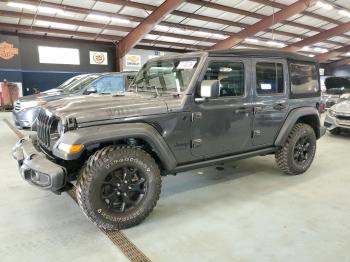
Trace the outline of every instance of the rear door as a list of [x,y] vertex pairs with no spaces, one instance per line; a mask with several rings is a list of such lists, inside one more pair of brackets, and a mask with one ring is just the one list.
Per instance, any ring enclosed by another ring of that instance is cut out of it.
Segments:
[[253,100],[254,113],[253,120],[253,130],[252,134],[253,138],[253,145],[256,147],[269,146],[273,145],[278,132],[281,127],[288,112],[289,107],[288,100],[288,88],[289,84],[288,75],[288,68],[286,60],[282,59],[253,59],[253,86],[255,84]]

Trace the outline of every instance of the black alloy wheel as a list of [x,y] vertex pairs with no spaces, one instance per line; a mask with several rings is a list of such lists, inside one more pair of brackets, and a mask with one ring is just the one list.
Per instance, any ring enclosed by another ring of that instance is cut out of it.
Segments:
[[137,167],[126,166],[118,169],[108,174],[101,186],[101,198],[105,203],[108,209],[110,209],[115,212],[119,212],[121,213],[129,211],[139,205],[147,192],[147,187],[146,178],[143,174]]
[[294,148],[294,156],[293,154],[294,161],[296,161],[299,165],[303,164],[308,160],[310,156],[311,146],[311,142],[309,136],[303,136],[301,137],[300,137],[296,144]]

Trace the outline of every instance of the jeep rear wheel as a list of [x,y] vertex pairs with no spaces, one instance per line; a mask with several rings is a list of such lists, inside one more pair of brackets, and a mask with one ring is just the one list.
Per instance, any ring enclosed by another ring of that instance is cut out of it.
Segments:
[[80,206],[87,217],[99,227],[108,230],[115,230],[127,228],[138,224],[146,218],[155,206],[159,197],[161,189],[161,180],[159,168],[153,158],[146,152],[139,148],[123,146],[116,147],[112,146],[98,151],[90,157],[86,164],[82,169],[77,182],[77,198]]
[[304,173],[310,166],[313,161],[315,155],[316,149],[316,138],[315,133],[311,126],[305,124],[299,123],[294,126],[287,139],[283,146],[277,151],[275,155],[277,164],[280,169],[284,172],[291,175],[296,175]]

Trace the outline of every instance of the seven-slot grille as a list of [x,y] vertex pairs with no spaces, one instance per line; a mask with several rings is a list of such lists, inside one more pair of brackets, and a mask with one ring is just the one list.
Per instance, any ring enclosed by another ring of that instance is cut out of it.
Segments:
[[55,120],[55,117],[53,116],[49,116],[42,108],[39,113],[37,119],[37,136],[40,143],[41,144],[47,148],[51,147],[50,146],[50,144],[51,136],[50,138],[51,128]]

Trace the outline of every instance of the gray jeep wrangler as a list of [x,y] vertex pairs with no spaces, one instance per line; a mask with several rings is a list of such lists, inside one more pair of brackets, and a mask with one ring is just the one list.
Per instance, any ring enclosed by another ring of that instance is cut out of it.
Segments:
[[37,135],[19,141],[13,149],[13,156],[18,161],[22,177],[37,187],[59,193],[72,188],[72,181],[77,180],[76,187],[77,200],[87,217],[101,228],[108,230],[127,228],[140,223],[155,207],[161,191],[161,176],[180,172],[231,160],[275,154],[278,167],[284,172],[291,175],[302,174],[310,167],[316,152],[316,142],[326,131],[321,127],[318,109],[320,102],[320,88],[318,66],[314,59],[290,53],[264,50],[223,50],[182,54],[153,59],[146,63],[139,72],[124,96],[83,96],[50,102],[42,108],[36,122]]

